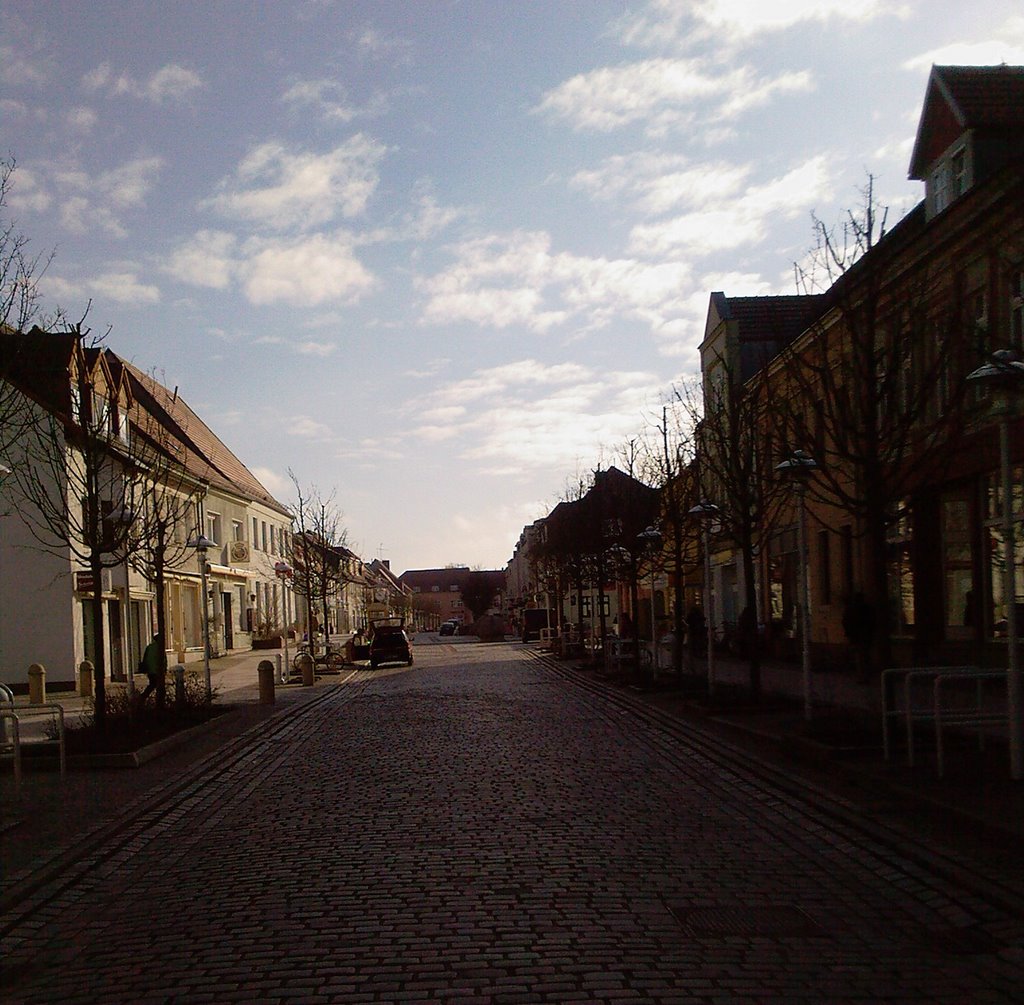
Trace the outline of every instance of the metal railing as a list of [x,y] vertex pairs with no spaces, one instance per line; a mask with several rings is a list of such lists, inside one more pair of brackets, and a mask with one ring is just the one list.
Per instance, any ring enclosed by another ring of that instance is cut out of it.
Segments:
[[[0,708],[0,723],[4,723],[0,731],[0,756],[13,756],[13,765],[16,797],[20,796],[22,779],[22,734],[21,723],[24,718],[45,715],[49,715],[54,721],[56,734],[55,738],[31,742],[40,744],[47,743],[56,743],[58,747],[59,767],[61,779],[66,777],[65,723],[63,706],[55,702],[50,702],[13,706],[13,702],[8,703],[4,697],[5,707]],[[9,689],[3,689],[9,694]]]
[[[983,749],[985,735],[983,727],[1009,722],[1006,710],[985,705],[983,684],[985,680],[1005,678],[1006,670],[987,671],[972,665],[894,668],[884,669],[881,676],[881,693],[883,752],[886,760],[891,760],[893,751],[891,720],[902,720],[905,727],[908,766],[915,765],[915,723],[932,723],[935,732],[937,772],[941,778],[945,770],[945,749],[943,731],[950,726],[975,727],[978,734],[979,747]],[[975,684],[973,705],[943,705],[944,685],[955,684],[971,683]],[[932,684],[929,703],[915,703],[914,685],[929,680]],[[902,693],[902,705],[895,699],[899,689]],[[902,688],[895,687],[901,678]]]

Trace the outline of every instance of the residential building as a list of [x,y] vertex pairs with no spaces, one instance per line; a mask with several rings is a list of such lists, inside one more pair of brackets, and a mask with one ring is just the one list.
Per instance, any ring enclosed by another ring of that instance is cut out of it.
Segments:
[[[293,619],[291,589],[274,568],[290,551],[291,516],[179,396],[110,351],[86,347],[76,333],[57,334],[35,331],[3,335],[4,378],[17,389],[34,420],[15,437],[4,460],[13,473],[3,480],[4,515],[0,519],[0,680],[20,686],[30,663],[44,664],[51,687],[72,686],[79,663],[87,658],[103,666],[111,680],[127,679],[156,628],[156,592],[151,570],[142,559],[148,541],[140,537],[149,527],[141,487],[155,466],[165,472],[167,495],[180,503],[173,520],[165,525],[172,561],[161,567],[166,611],[166,642],[171,660],[203,647],[203,609],[207,612],[213,654],[249,646],[255,634]],[[89,509],[81,498],[89,430],[103,434],[104,461],[93,466],[107,473],[98,499],[105,535],[100,590],[103,615],[102,642],[95,638],[90,610],[94,583],[82,537]],[[71,497],[63,535],[39,535],[41,516],[31,485],[41,472],[52,480],[52,499]],[[205,553],[207,596],[202,598],[200,555],[190,544],[202,533],[215,545]],[[51,457],[47,466],[38,461],[42,449]]]

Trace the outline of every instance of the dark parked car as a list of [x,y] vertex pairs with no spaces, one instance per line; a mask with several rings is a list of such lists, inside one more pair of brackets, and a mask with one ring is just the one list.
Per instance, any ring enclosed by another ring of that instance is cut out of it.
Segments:
[[404,663],[410,666],[414,664],[410,641],[404,629],[404,621],[391,619],[387,621],[372,623],[373,633],[369,648],[370,665],[375,668],[385,663]]
[[439,629],[439,636],[452,636],[456,635],[458,626],[456,622],[452,621],[447,621],[442,623]]

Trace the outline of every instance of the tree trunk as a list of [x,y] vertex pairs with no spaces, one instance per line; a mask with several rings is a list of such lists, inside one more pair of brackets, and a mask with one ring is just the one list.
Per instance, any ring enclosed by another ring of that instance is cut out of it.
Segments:
[[98,731],[102,733],[106,729],[107,707],[106,698],[104,629],[102,589],[102,565],[94,559],[90,566],[93,583],[93,594],[90,600],[90,607],[93,626],[94,652],[95,714],[95,723]]
[[164,561],[162,555],[157,559],[155,574],[157,632],[162,642],[162,647],[159,653],[160,673],[158,680],[156,692],[156,705],[159,710],[163,710],[166,703],[166,680],[167,660],[166,653],[168,636],[166,630],[166,615]]
[[[760,645],[758,634],[757,597],[752,543],[748,540],[742,544],[742,564],[744,579],[745,610],[740,613],[740,633],[741,644],[745,647],[749,663],[749,687],[754,700],[760,700],[762,693]],[[806,570],[801,570],[802,575],[806,574]]]

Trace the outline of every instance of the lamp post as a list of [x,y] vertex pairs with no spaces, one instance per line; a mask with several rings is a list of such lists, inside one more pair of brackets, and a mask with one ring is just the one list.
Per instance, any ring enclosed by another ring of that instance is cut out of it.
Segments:
[[638,535],[637,539],[642,545],[650,550],[651,580],[651,626],[652,648],[652,678],[656,680],[659,667],[656,632],[655,611],[655,558],[662,541],[662,534],[655,526],[649,526]]
[[689,510],[688,514],[701,521],[704,557],[705,601],[707,660],[707,681],[709,697],[713,696],[715,687],[714,645],[714,613],[710,543],[712,524],[718,519],[719,509],[716,504],[708,501],[701,501]]
[[1016,613],[1015,536],[1013,516],[1013,492],[1010,456],[1010,422],[1015,412],[1015,396],[1024,384],[1024,364],[1015,350],[1000,350],[993,353],[990,360],[968,375],[966,379],[980,387],[992,389],[993,415],[999,419],[1002,503],[1004,582],[1003,588],[1007,630],[1007,707],[1011,779],[1018,780],[1024,779],[1024,744],[1022,740],[1022,685],[1018,651],[1018,629]]
[[812,716],[811,662],[810,639],[811,624],[809,607],[808,560],[806,534],[806,495],[807,481],[818,466],[813,457],[801,450],[795,450],[790,456],[775,467],[776,472],[791,481],[798,498],[798,567],[801,616],[802,660],[802,677],[804,704],[804,719],[810,721]]
[[204,668],[207,704],[212,703],[212,689],[210,665],[210,641],[207,596],[207,550],[218,547],[215,542],[201,534],[197,534],[196,538],[189,542],[189,546],[196,549],[200,566],[202,601],[203,636],[204,644]]
[[286,683],[290,672],[288,637],[288,608],[286,590],[286,582],[293,576],[293,569],[286,561],[277,561],[274,566],[275,574],[282,582],[282,607],[284,614],[284,653],[285,667],[282,675]]

